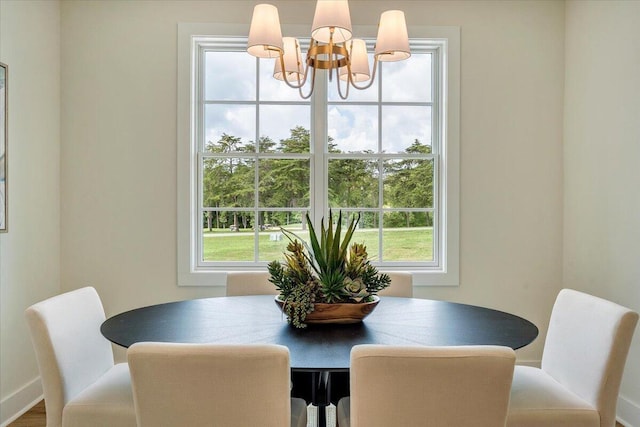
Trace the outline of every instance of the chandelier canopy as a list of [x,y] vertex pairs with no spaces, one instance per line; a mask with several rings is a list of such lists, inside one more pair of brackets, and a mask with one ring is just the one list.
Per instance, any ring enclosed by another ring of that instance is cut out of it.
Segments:
[[[348,0],[318,0],[312,25],[310,45],[303,64],[300,44],[295,37],[282,37],[278,11],[275,6],[267,4],[255,5],[248,40],[248,53],[259,58],[276,58],[273,77],[284,82],[292,88],[297,89],[303,99],[309,98],[314,91],[316,69],[328,69],[330,81],[335,70],[337,77],[336,81],[339,95],[343,100],[348,97],[350,87],[361,90],[369,88],[374,82],[378,62],[400,61],[411,57],[404,11],[396,10],[385,11],[381,14],[374,52],[373,73],[370,72],[365,40],[352,38],[352,30]],[[303,93],[302,88],[306,83],[311,68],[311,86],[308,94]],[[347,82],[344,94],[340,81]],[[360,87],[357,83],[364,83]]]

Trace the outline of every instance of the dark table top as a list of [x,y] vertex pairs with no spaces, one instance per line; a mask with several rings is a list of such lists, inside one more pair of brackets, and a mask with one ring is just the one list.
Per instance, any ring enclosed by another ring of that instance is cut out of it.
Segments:
[[297,329],[287,324],[286,319],[275,304],[273,295],[260,295],[198,299],[174,302],[139,308],[119,314],[108,319],[101,325],[101,332],[110,341],[125,347],[141,341],[242,344],[258,343],[283,345],[289,347],[292,369],[302,371],[339,371],[348,370],[352,345],[364,344],[454,346],[459,345],[502,345],[517,349],[531,343],[538,335],[538,328],[526,319],[504,312],[477,306],[433,300],[384,296],[374,311],[361,323],[345,325],[310,325],[305,329]]

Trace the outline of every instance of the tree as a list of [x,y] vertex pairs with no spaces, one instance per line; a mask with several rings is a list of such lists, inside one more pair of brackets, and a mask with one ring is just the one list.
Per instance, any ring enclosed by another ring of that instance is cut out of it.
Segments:
[[[219,212],[219,208],[226,207],[236,207],[249,206],[253,196],[253,161],[240,157],[224,156],[214,157],[204,158],[203,185],[203,203],[205,207],[213,207],[218,208],[215,212]],[[247,148],[242,143],[241,139],[224,133],[218,142],[208,141],[204,151],[216,154],[227,154],[235,152],[242,153],[247,152]],[[238,212],[233,212],[233,225],[238,231]],[[212,216],[213,212],[209,211],[207,219],[209,229],[212,229]],[[216,215],[216,224],[219,228],[219,215]],[[246,225],[246,218],[242,221]]]
[[[305,207],[309,204],[310,190],[309,186],[310,178],[310,165],[308,159],[274,159],[261,162],[265,167],[264,176],[262,172],[260,193],[265,195],[265,202],[269,206],[294,207]],[[309,153],[310,147],[310,131],[301,126],[291,129],[290,137],[280,141],[277,151],[284,153]],[[286,212],[285,224],[291,222],[290,212]],[[304,228],[303,210],[299,215]]]
[[[385,199],[390,201],[394,207],[415,208],[433,207],[433,161],[429,159],[413,158],[407,158],[396,162],[386,162],[385,169],[387,174],[384,190],[387,193]],[[431,154],[431,146],[420,143],[417,139],[404,152],[412,154]],[[418,219],[414,213],[407,211],[404,215],[406,227],[417,225]]]
[[377,161],[373,161],[368,159],[346,159],[333,159],[329,165],[329,201],[331,206],[348,207],[378,207],[378,174]]
[[[302,208],[308,206],[310,195],[310,165],[308,159],[286,158],[260,158],[257,164],[253,154],[258,150],[262,153],[310,153],[310,131],[301,126],[290,129],[290,136],[276,143],[267,136],[260,137],[257,144],[252,141],[244,145],[240,138],[225,134],[216,142],[209,141],[206,145],[206,152],[212,155],[204,157],[203,196],[204,207],[210,208],[205,217],[209,231],[213,228],[214,219],[216,228],[225,227],[230,221],[237,231],[240,221],[245,229],[253,222],[257,228],[267,223],[288,224],[294,220],[303,222],[305,208],[292,217],[290,212],[267,213],[269,218],[264,219],[265,213],[260,209],[260,216],[254,220],[251,213],[232,212],[232,222],[221,209],[232,207],[247,207],[249,212],[254,205],[254,188],[256,167],[258,172],[258,182],[259,206],[264,207],[277,207]],[[394,208],[424,208],[433,206],[433,160],[423,156],[431,154],[431,147],[416,140],[403,151],[411,157],[385,161],[384,202]],[[352,158],[340,158],[329,161],[329,204],[335,207],[378,207],[378,159]],[[391,226],[413,226],[432,222],[425,212],[407,212],[389,215],[385,220]],[[328,150],[332,153],[341,153],[329,137]]]

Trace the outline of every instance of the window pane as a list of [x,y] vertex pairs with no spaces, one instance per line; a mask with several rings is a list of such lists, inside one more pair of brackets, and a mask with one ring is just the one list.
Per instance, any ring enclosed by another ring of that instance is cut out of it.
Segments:
[[304,240],[308,242],[308,230],[302,228],[302,220],[306,211],[292,212],[272,212],[266,211],[259,214],[263,216],[264,221],[259,236],[259,260],[268,262],[275,261],[283,261],[287,246],[289,242],[288,238],[283,234],[280,228],[281,227],[296,234]]
[[370,152],[378,152],[378,111],[376,106],[362,106],[330,105],[328,108],[328,134],[329,138],[333,138],[333,142],[338,150],[342,152],[348,153],[369,151]]
[[234,141],[226,139],[227,146],[224,152],[243,151],[238,149],[243,145],[255,140],[255,118],[255,106],[237,105],[229,105],[209,104],[205,106],[205,147],[210,143],[217,143],[221,141],[224,135],[232,137],[239,140]]
[[[364,90],[360,90],[350,87],[348,97],[345,101],[339,95],[335,77],[332,82],[328,82],[329,102],[374,102],[378,100],[378,85],[375,81],[372,86]],[[342,93],[344,96],[346,89],[346,82],[340,81]],[[362,83],[356,83],[360,86],[363,86],[369,82],[360,82]]]
[[310,160],[306,159],[260,159],[259,164],[259,206],[276,207],[302,207],[306,208],[309,206],[310,180]]
[[331,208],[339,208],[378,207],[379,203],[379,182],[378,163],[376,160],[358,159],[331,159],[329,162],[329,174],[328,178],[329,182],[329,203]]
[[254,161],[249,159],[235,158],[205,158],[203,161],[203,207],[254,207]]
[[[379,232],[380,228],[379,219],[379,214],[374,212],[362,212],[359,223],[352,239],[352,243],[362,243],[366,247],[369,260],[374,261],[380,261],[379,250]],[[348,226],[348,221],[347,223],[342,226]]]
[[255,100],[256,94],[256,59],[245,52],[214,52],[210,51],[205,53],[205,100]]
[[432,111],[431,107],[408,106],[382,106],[382,149],[384,152],[391,153],[403,152],[417,140],[421,144],[431,146],[432,142]]
[[309,152],[310,107],[307,105],[260,105],[260,137],[267,137],[276,144],[277,151],[292,152]]
[[392,212],[384,214],[384,222],[382,260],[386,262],[395,261],[433,261],[433,218],[431,212]]
[[255,234],[253,228],[253,212],[243,212],[213,211],[211,212],[206,212],[203,219],[204,223],[203,230],[203,261],[254,261]]
[[383,203],[385,207],[404,208],[429,208],[433,207],[433,193],[434,165],[433,159],[401,159],[397,160],[389,160],[384,162],[384,180]]
[[395,101],[402,102],[427,102],[432,100],[431,58],[431,54],[413,54],[410,58],[404,61],[392,62],[385,62],[382,66],[382,98],[383,102]]
[[[345,228],[352,214],[360,212],[361,218],[352,242],[364,243],[371,260],[378,262],[428,262],[434,260],[433,216],[438,202],[434,200],[435,160],[431,158],[434,133],[432,123],[440,105],[434,103],[432,55],[419,47],[408,61],[381,64],[373,87],[363,91],[350,88],[348,100],[343,100],[338,96],[336,75],[328,82],[327,99],[313,99],[316,114],[312,117],[311,100],[302,100],[298,91],[273,78],[274,59],[255,59],[247,54],[243,45],[236,52],[206,51],[198,58],[204,69],[202,95],[196,109],[202,113],[198,133],[200,164],[197,173],[202,179],[196,186],[201,204],[193,206],[202,218],[203,261],[224,263],[228,261],[252,263],[282,260],[289,240],[280,232],[280,226],[293,231],[308,242],[308,231],[303,223],[305,213],[325,209],[342,210]],[[330,141],[314,141],[310,137],[326,133]],[[226,40],[220,49],[228,50],[230,46]],[[310,80],[303,91],[308,94]],[[209,43],[205,49],[215,49]],[[314,217],[324,216],[316,211]],[[316,89],[316,96],[324,92]],[[374,62],[370,53],[370,66]]]

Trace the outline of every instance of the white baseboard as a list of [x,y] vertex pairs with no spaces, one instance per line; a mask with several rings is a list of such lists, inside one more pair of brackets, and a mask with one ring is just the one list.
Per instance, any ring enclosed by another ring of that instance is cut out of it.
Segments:
[[5,427],[26,412],[43,398],[43,392],[39,376],[21,388],[4,399],[0,403],[0,427]]
[[617,413],[617,418],[618,422],[622,423],[626,427],[640,427],[640,405],[630,400],[624,396],[620,395],[618,400]]

